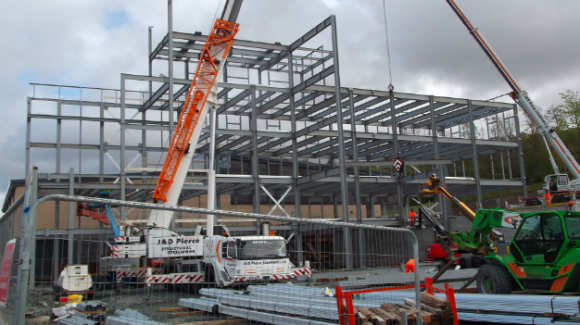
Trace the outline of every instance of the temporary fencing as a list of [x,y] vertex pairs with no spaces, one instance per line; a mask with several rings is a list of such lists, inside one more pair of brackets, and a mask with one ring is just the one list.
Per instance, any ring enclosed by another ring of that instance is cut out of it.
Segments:
[[[426,316],[421,313],[421,303],[405,298],[398,300],[394,299],[390,293],[394,291],[403,291],[411,289],[418,289],[413,285],[406,285],[404,286],[393,286],[382,288],[376,288],[345,291],[339,286],[336,287],[336,299],[339,316],[340,325],[352,325],[357,324],[355,317],[356,311],[353,301],[353,297],[367,294],[362,301],[357,299],[356,306],[365,309],[370,308],[371,317],[379,317],[385,314],[383,321],[390,321],[400,313],[401,324],[407,324],[407,316],[411,314],[422,315],[415,318],[418,320]],[[433,280],[427,276],[424,283],[420,287],[426,289],[426,293],[433,296],[435,292],[443,293],[446,300],[449,304],[450,310],[450,317],[454,325],[459,325],[459,321],[455,299],[454,289],[450,287],[448,283],[445,284],[443,289],[433,286]],[[389,305],[384,309],[378,309],[386,303],[391,303],[394,309],[393,311],[400,310],[396,314],[392,313],[386,313],[389,309]],[[400,306],[406,300],[407,308],[402,309],[393,306]],[[438,315],[428,313],[429,317],[438,317]],[[429,318],[428,323],[436,321]]]
[[[349,223],[320,219],[300,219],[291,217],[177,206],[67,195],[47,195],[29,207],[24,208],[22,232],[20,236],[22,250],[18,251],[17,282],[13,280],[8,304],[16,309],[13,314],[1,309],[0,315],[10,323],[23,324],[25,311],[32,311],[34,316],[59,315],[67,325],[75,320],[64,320],[67,313],[99,313],[108,319],[107,324],[120,324],[133,316],[136,323],[186,323],[240,318],[263,324],[338,324],[339,318],[334,287],[339,284],[342,288],[413,287],[413,292],[388,291],[389,299],[402,299],[410,296],[420,304],[420,284],[418,274],[405,272],[404,266],[410,259],[419,260],[417,239],[409,229]],[[176,212],[171,229],[176,238],[194,238],[197,225],[205,225],[204,218],[208,215],[216,216],[219,223],[230,224],[229,234],[245,243],[246,250],[217,244],[216,258],[224,260],[225,274],[215,274],[201,256],[185,256],[175,259],[150,259],[126,249],[136,235],[123,232],[156,228],[145,223],[152,210],[166,210]],[[55,200],[61,214],[74,216],[73,228],[42,230],[44,215],[51,211],[38,209]],[[96,219],[77,212],[79,206],[108,207],[114,211],[121,233],[116,235],[102,219]],[[257,224],[269,224],[268,234],[282,237],[286,243],[276,248],[277,256],[261,255],[272,252],[260,245],[265,237],[256,237]],[[68,267],[69,272],[90,282],[87,288],[80,287],[77,292],[63,289],[62,271]],[[67,303],[66,299],[98,302],[105,310],[93,311],[83,310],[76,304]],[[218,278],[229,278],[232,283],[216,283]],[[134,312],[149,319],[144,320]]]

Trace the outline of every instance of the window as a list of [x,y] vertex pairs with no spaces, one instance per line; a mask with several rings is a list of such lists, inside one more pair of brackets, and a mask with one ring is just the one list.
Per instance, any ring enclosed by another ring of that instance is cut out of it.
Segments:
[[560,245],[564,240],[563,231],[559,215],[551,214],[553,215],[544,215],[542,218],[544,239],[545,243],[545,249],[546,253],[553,252],[557,251]]
[[515,237],[515,240],[518,246],[524,255],[535,255],[543,253],[543,246],[541,233],[541,229],[540,216],[536,215],[525,219],[522,224]]
[[237,259],[236,243],[234,242],[229,242],[228,244],[227,253],[228,257],[232,258],[233,259]]
[[239,259],[242,260],[267,259],[282,259],[287,257],[286,252],[286,248],[284,240],[248,240],[243,242],[242,240],[239,255],[240,253]]
[[576,216],[572,217],[573,216],[569,216],[564,218],[568,236],[571,239],[576,239],[580,238],[580,217]]
[[199,272],[197,264],[182,264],[182,272],[186,273],[193,272]]
[[[556,214],[546,214],[542,215],[537,215],[526,218],[523,222],[515,237],[515,242],[525,256],[544,254],[544,258],[545,262],[553,262],[557,257],[560,248],[564,241],[564,233],[561,222],[560,216]],[[576,217],[576,220],[570,220],[565,222],[572,224],[576,223],[576,232],[580,237],[580,223]]]
[[568,176],[566,175],[561,175],[559,176],[558,177],[558,185],[567,185],[568,183]]

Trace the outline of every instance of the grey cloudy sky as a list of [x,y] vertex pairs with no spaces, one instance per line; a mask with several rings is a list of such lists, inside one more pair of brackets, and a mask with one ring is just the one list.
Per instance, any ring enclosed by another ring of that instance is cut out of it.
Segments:
[[[167,32],[167,0],[130,0],[124,1],[102,0],[20,0],[0,3],[0,113],[0,203],[9,180],[24,177],[24,165],[26,97],[32,94],[31,82],[119,88],[119,73],[147,74],[147,26],[153,26],[153,40],[156,45]],[[479,99],[486,99],[508,92],[509,88],[444,0],[387,0],[387,6],[394,86],[397,91]],[[535,101],[543,108],[560,103],[559,91],[580,89],[580,48],[578,18],[580,11],[580,1],[570,0],[458,0],[459,4]],[[382,0],[245,0],[239,18],[240,32],[236,38],[260,41],[290,43],[331,14],[335,14],[338,21],[340,70],[342,86],[361,88],[386,89],[388,83],[382,5]],[[220,1],[174,0],[174,30],[186,32],[208,32]],[[164,67],[156,67],[156,73],[163,72]]]

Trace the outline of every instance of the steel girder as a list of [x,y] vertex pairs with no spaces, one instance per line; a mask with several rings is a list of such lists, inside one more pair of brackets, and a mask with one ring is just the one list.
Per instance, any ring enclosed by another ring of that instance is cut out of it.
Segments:
[[[253,139],[250,143],[243,146],[239,148],[234,151],[233,155],[238,155],[245,151],[247,151],[251,149],[253,145]],[[269,141],[269,140],[273,138],[269,137],[260,137],[257,141],[258,146],[262,143]],[[259,146],[258,148],[258,152],[264,151],[262,149],[261,151]]]
[[[304,105],[310,101],[313,100],[319,96],[323,95],[323,93],[319,92],[314,92],[300,99],[295,101],[294,106],[296,107]],[[276,112],[271,115],[272,118],[275,119],[281,116],[290,111],[291,107],[289,105],[285,107],[280,109]]]
[[[430,110],[431,112],[430,106],[428,105],[425,107],[412,112],[407,113],[400,123],[400,127],[410,126],[415,124],[426,119],[430,119],[431,117]],[[441,115],[459,108],[465,106],[464,104],[455,104],[443,102],[444,103],[434,103],[435,114],[441,116]],[[422,114],[418,116],[417,114]]]

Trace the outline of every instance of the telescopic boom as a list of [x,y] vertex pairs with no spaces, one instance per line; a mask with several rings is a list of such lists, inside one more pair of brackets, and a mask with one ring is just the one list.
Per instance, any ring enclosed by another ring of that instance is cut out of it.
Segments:
[[517,103],[529,116],[536,125],[540,134],[545,138],[561,159],[568,169],[573,175],[575,179],[580,179],[580,166],[574,157],[559,137],[539,108],[536,106],[527,93],[519,84],[515,78],[499,58],[498,56],[484,38],[477,28],[475,28],[454,0],[446,0],[451,7],[499,71],[502,76],[513,90],[512,97]]

